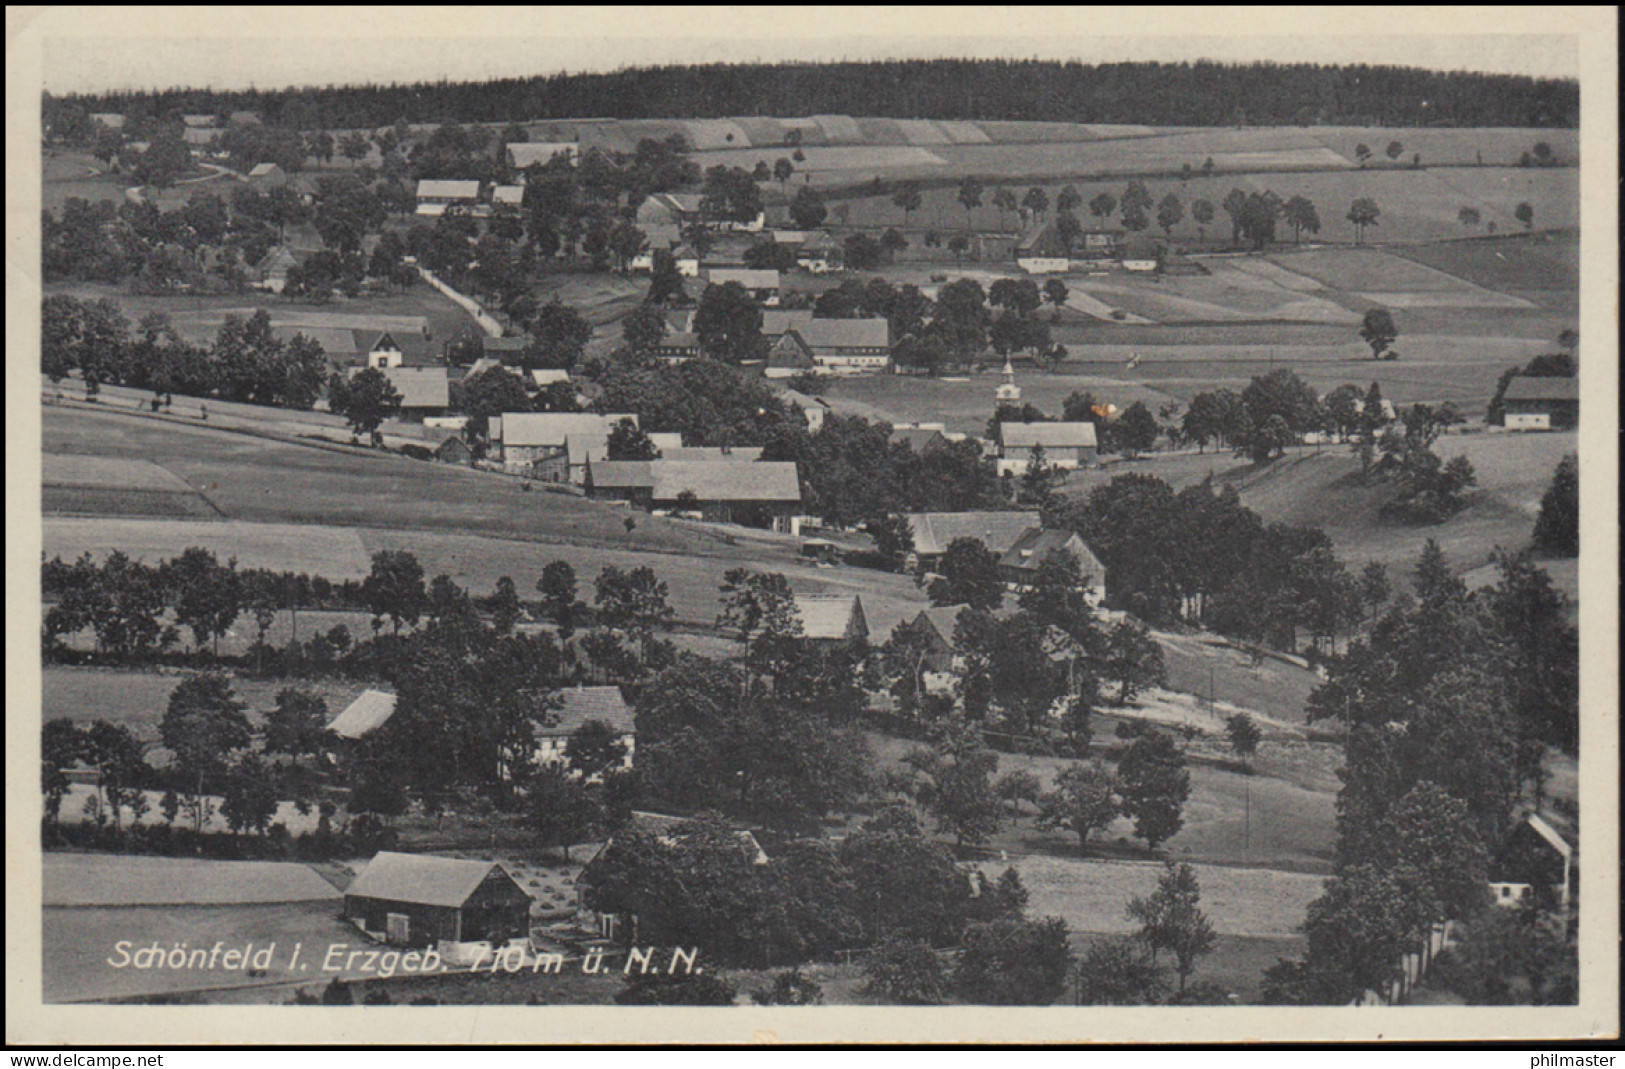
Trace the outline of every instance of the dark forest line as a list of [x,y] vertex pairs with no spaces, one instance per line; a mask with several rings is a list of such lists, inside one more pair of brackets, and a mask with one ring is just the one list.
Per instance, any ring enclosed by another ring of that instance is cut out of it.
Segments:
[[91,111],[217,113],[254,109],[268,122],[295,128],[373,128],[397,122],[496,122],[597,117],[622,119],[835,114],[906,118],[1184,125],[1371,125],[1473,127],[1578,127],[1580,89],[1576,81],[1398,67],[1147,62],[1089,65],[1074,62],[945,59],[817,64],[691,65],[468,82],[227,91],[172,89],[49,98],[46,106],[71,102]]

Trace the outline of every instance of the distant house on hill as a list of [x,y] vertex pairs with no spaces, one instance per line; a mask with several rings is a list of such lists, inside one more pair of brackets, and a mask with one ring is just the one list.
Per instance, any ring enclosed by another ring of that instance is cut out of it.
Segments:
[[562,157],[573,165],[579,165],[579,145],[574,142],[518,142],[505,145],[505,152],[508,163],[516,169],[521,170],[537,165],[546,165],[556,158]]
[[1026,532],[1000,557],[999,566],[1001,576],[1007,584],[1019,590],[1031,586],[1043,561],[1053,553],[1066,553],[1076,559],[1085,578],[1084,592],[1091,605],[1097,606],[1103,602],[1106,592],[1104,567],[1077,532],[1035,527]]
[[796,594],[794,598],[795,608],[801,623],[803,641],[816,647],[833,648],[857,642],[867,642],[870,632],[860,596],[856,594]]
[[998,455],[995,466],[1000,475],[1023,475],[1036,450],[1041,448],[1044,459],[1054,468],[1065,470],[1075,469],[1092,461],[1097,453],[1098,444],[1095,423],[1086,421],[1072,422],[1042,422],[1026,423],[1007,421],[998,425]]
[[442,941],[455,943],[485,941],[500,945],[528,934],[530,897],[499,863],[380,851],[345,890],[342,916],[375,938],[397,946],[434,946]]
[[284,185],[288,182],[288,175],[279,165],[273,162],[266,162],[255,165],[249,172],[247,177],[250,183],[260,189],[272,188]]
[[183,143],[198,149],[212,147],[223,131],[212,127],[196,127],[188,126],[181,133]]
[[799,509],[801,496],[798,472],[794,462],[719,463],[711,460],[687,461],[665,459],[650,461],[608,461],[589,463],[585,485],[590,496],[599,499],[624,500],[649,509],[695,512],[707,522],[732,523],[789,531],[791,518]]
[[1503,425],[1510,430],[1545,430],[1574,428],[1578,421],[1578,378],[1574,376],[1540,376],[1518,375],[1509,382],[1503,397]]
[[1040,527],[1039,516],[1033,512],[1011,511],[972,511],[952,513],[915,513],[907,515],[913,536],[913,556],[919,568],[933,570],[951,543],[961,538],[977,539],[991,552],[1001,557],[1030,530]]
[[112,130],[122,130],[126,123],[126,116],[121,113],[91,113],[88,118],[94,123],[98,123]]
[[[578,686],[566,688],[559,692],[560,706],[551,712],[555,723],[537,731],[536,761],[538,765],[553,764],[564,760],[570,736],[590,721],[600,722],[607,726],[626,751],[619,768],[627,770],[633,768],[636,733],[634,714],[618,686]],[[588,772],[588,778],[600,775],[608,768]]]
[[766,374],[770,377],[791,377],[799,371],[816,369],[827,374],[846,375],[884,372],[890,365],[891,355],[889,322],[883,318],[865,319],[816,319],[790,327],[771,349]]
[[417,215],[434,216],[442,215],[449,207],[458,206],[472,208],[478,203],[480,184],[477,180],[420,179],[416,191]]
[[[529,466],[532,475],[545,480],[581,484],[585,481],[587,453],[592,447],[605,445],[615,424],[623,420],[637,421],[636,414],[554,413],[506,413],[489,421],[489,434],[495,454],[503,464],[514,467]],[[569,448],[572,437],[576,439],[580,465],[575,464]]]

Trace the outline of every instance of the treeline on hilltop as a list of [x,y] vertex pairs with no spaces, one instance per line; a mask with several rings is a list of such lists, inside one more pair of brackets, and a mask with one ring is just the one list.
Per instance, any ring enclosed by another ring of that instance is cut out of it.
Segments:
[[1047,60],[942,59],[808,64],[690,65],[467,82],[230,91],[176,89],[46,98],[46,117],[66,103],[94,112],[209,113],[256,110],[269,122],[297,129],[379,127],[403,118],[411,122],[497,122],[594,116],[620,119],[837,114],[909,118],[1009,120],[1206,126],[1235,124],[1578,127],[1579,87],[1576,81],[1499,74],[1431,71],[1404,67],[1140,62],[1095,65]]

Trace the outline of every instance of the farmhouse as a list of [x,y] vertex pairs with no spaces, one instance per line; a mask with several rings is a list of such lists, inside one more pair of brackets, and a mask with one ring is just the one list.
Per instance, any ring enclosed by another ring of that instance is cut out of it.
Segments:
[[1014,250],[1017,264],[1022,270],[1030,274],[1065,273],[1069,268],[1069,251],[1059,233],[1059,228],[1051,221],[1030,228],[1017,240]]
[[913,620],[900,624],[899,628],[911,632],[921,640],[924,648],[920,670],[937,673],[952,672],[955,666],[956,652],[953,640],[959,619],[970,607],[965,605],[924,608]]
[[829,403],[822,398],[810,396],[793,390],[785,390],[782,395],[788,405],[800,409],[810,434],[818,434],[823,428],[826,415],[832,410]]
[[[449,377],[446,367],[411,367],[395,365],[378,367],[401,397],[400,417],[409,421],[420,421],[427,417],[444,415],[450,406]],[[351,377],[365,369],[352,368]]]
[[1161,245],[1153,239],[1144,235],[1137,234],[1130,237],[1120,248],[1120,262],[1125,270],[1145,273],[1156,272],[1162,264],[1163,249]]
[[282,244],[271,248],[253,269],[251,275],[255,287],[280,294],[285,287],[289,270],[299,262],[290,249]]
[[1527,904],[1568,910],[1575,865],[1573,847],[1559,832],[1537,814],[1531,813],[1524,820],[1513,826],[1489,865],[1491,898],[1496,905],[1512,908]]
[[528,934],[530,897],[499,863],[467,860],[380,851],[345,891],[342,915],[374,937],[396,946],[432,946],[442,941],[457,942],[488,941],[497,945]]
[[647,197],[639,206],[636,216],[636,224],[641,228],[661,224],[681,227],[702,221],[701,196],[694,194],[655,193]]
[[585,483],[589,497],[628,501],[645,508],[697,512],[704,521],[764,527],[786,532],[801,502],[798,471],[794,462],[760,462],[720,463],[708,460],[661,460],[647,461],[608,461],[589,463]]
[[916,455],[922,456],[948,448],[951,444],[941,427],[916,426],[912,427],[894,427],[888,440],[893,444],[907,444]]
[[[620,766],[623,770],[632,768],[636,736],[634,713],[617,686],[580,686],[565,689],[559,693],[562,704],[554,711],[555,723],[537,731],[536,761],[539,766],[563,761],[570,736],[588,722],[597,721],[606,725],[626,751]],[[588,779],[599,775],[608,768],[589,773]]]
[[1538,376],[1520,375],[1513,378],[1507,386],[1503,399],[1504,425],[1508,430],[1544,430],[1573,428],[1578,422],[1578,378],[1571,376]]
[[480,183],[475,180],[455,180],[421,179],[418,184],[416,195],[417,204],[416,213],[420,215],[435,216],[443,214],[449,207],[456,206],[471,208],[478,202]]
[[772,270],[741,268],[712,268],[705,271],[709,285],[724,285],[730,282],[738,283],[749,292],[753,300],[767,307],[774,307],[779,304],[781,291],[781,277],[779,272]]
[[667,334],[649,350],[649,354],[670,363],[680,363],[701,355],[701,347],[698,335],[690,331],[681,331]]
[[509,466],[531,465],[535,476],[552,481],[570,481],[580,483],[585,477],[585,455],[579,472],[571,467],[568,450],[570,437],[579,435],[585,443],[605,444],[614,425],[622,420],[638,421],[635,414],[549,413],[506,413],[489,421],[490,439],[500,461]]
[[844,375],[885,372],[890,363],[890,341],[888,321],[882,318],[867,319],[815,319],[788,329],[770,351],[766,374],[770,377],[790,377],[800,370],[817,369],[831,374]]
[[492,190],[491,201],[494,206],[501,206],[520,207],[523,201],[524,185],[497,185]]
[[[530,341],[528,337],[520,335],[495,338],[481,338],[481,347],[485,357],[501,364],[518,364]],[[475,373],[471,367],[470,374]]]
[[468,466],[473,463],[473,454],[467,442],[460,436],[454,434],[443,440],[434,450],[436,459],[446,463]]
[[505,146],[505,152],[509,164],[516,169],[521,170],[537,165],[546,165],[556,158],[562,157],[573,165],[579,164],[579,145],[574,142],[527,142],[525,143],[510,143]]
[[977,539],[991,552],[1002,557],[1028,531],[1040,526],[1037,513],[1016,511],[977,512],[907,514],[913,535],[913,562],[923,569],[933,568],[952,542],[961,538]]
[[268,162],[256,165],[250,170],[247,177],[250,183],[257,188],[263,189],[281,186],[287,183],[288,177],[285,171],[275,163]]
[[1076,559],[1084,576],[1084,594],[1091,605],[1098,606],[1105,598],[1105,569],[1077,532],[1034,527],[1026,532],[999,558],[1000,575],[1008,585],[1020,590],[1031,586],[1042,562],[1052,554],[1057,552],[1069,554]]
[[[615,838],[611,837],[593,854],[577,878],[578,901],[581,907],[580,921],[591,929],[596,930],[603,939],[629,944],[636,944],[661,939],[665,933],[644,929],[635,913],[603,913],[592,910],[586,904],[592,889],[602,875],[600,861],[615,844]],[[650,835],[663,846],[670,847],[677,844],[691,820],[684,817],[635,810],[623,833]],[[767,865],[769,857],[751,831],[740,828],[732,832],[742,856],[755,866]]]
[[1087,421],[1022,423],[1006,421],[999,424],[997,470],[1000,475],[1023,475],[1037,450],[1053,468],[1065,470],[1075,469],[1092,461],[1097,453],[1096,424]]
[[420,367],[434,366],[428,340],[421,335],[404,332],[397,333],[385,331],[374,334],[364,349],[367,367],[382,368]]
[[794,598],[795,607],[802,626],[802,640],[813,647],[829,649],[866,641],[870,632],[860,596],[856,594],[796,594]]

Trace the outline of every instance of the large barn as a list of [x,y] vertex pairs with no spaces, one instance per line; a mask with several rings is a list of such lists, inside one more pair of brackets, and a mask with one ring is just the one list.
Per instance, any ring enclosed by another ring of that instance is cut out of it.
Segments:
[[501,865],[488,861],[465,860],[380,851],[345,891],[342,917],[356,923],[368,933],[396,946],[430,946],[442,941],[503,943],[528,934],[530,897]]

